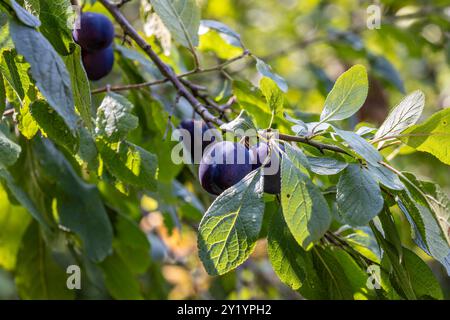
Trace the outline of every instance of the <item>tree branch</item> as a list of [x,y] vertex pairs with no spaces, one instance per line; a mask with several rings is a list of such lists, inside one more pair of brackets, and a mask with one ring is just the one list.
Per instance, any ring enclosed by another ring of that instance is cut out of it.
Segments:
[[[107,0],[99,0],[111,14],[127,35],[136,42],[136,43],[149,57],[155,64],[158,69],[165,79],[145,84],[147,86],[170,82],[178,92],[178,94],[186,99],[197,113],[208,123],[212,123],[219,126],[225,123],[210,113],[204,105],[198,100],[199,92],[191,87],[189,87],[189,83],[183,82],[183,77],[201,72],[209,72],[218,70],[222,70],[231,63],[251,54],[246,49],[242,55],[238,56],[212,68],[196,70],[187,73],[183,75],[177,75],[170,66],[166,65],[159,57],[149,44],[142,38],[120,11],[118,7]],[[279,134],[279,140],[292,141],[310,145],[321,151],[328,150],[344,154],[349,155],[346,151],[336,146],[320,143],[304,137]],[[143,84],[128,85],[126,89],[133,89],[137,86],[142,86]],[[203,95],[199,96],[203,99],[208,99]],[[103,91],[108,89],[99,89]],[[192,93],[189,89],[193,90]]]
[[[124,91],[149,87],[166,83],[170,81],[169,78],[164,78],[166,79],[156,80],[151,82],[147,82],[135,84],[119,85],[117,86],[105,87],[93,90],[91,94],[96,94],[103,93],[109,91],[116,91],[114,92]],[[215,66],[203,69],[198,69],[190,71],[177,75],[179,79],[194,75],[213,72],[217,71],[221,71],[228,66],[233,63],[240,60],[249,55],[249,51],[245,50],[242,54],[224,62]]]
[[191,105],[194,109],[206,122],[210,122],[220,126],[224,122],[222,121],[210,113],[194,95],[186,88],[172,69],[163,62],[152,48],[138,33],[120,11],[118,7],[107,0],[99,0],[103,5],[111,14],[127,35],[136,42],[155,64],[158,69],[164,77],[168,79],[173,85],[178,92],[180,96],[184,97]]

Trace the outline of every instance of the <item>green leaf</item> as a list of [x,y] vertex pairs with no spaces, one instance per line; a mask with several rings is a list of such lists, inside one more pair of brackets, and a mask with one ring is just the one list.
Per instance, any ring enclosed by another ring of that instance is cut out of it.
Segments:
[[0,169],[3,167],[7,167],[12,165],[16,162],[20,155],[21,151],[21,147],[12,141],[0,130]]
[[75,51],[71,55],[63,57],[64,60],[71,79],[72,88],[74,97],[74,102],[75,106],[83,121],[86,127],[91,130],[93,129],[92,118],[91,104],[91,100],[90,83],[88,79],[84,68],[82,64],[81,55],[81,49],[77,45]]
[[0,234],[0,267],[10,271],[14,269],[16,262],[16,257],[22,237],[30,221],[30,217],[26,210],[22,207],[13,205],[8,199],[7,193],[5,192],[0,183],[0,228],[2,231]]
[[397,175],[390,170],[383,166],[373,166],[373,165],[369,163],[367,167],[368,171],[368,172],[372,177],[374,179],[379,183],[388,188],[392,190],[401,190],[405,188],[405,187]]
[[448,222],[449,218],[448,214],[449,210],[449,199],[440,191],[439,187],[431,183],[419,181],[411,174],[404,173],[403,180],[408,189],[399,193],[396,198],[397,204],[408,220],[411,226],[413,238],[417,245],[429,255],[436,259],[446,268],[450,276],[450,242]]
[[337,192],[336,201],[340,216],[348,224],[354,226],[361,226],[365,225],[382,211],[384,202],[380,188],[377,183],[366,170],[359,165],[354,164],[350,164],[340,177],[337,187]]
[[222,125],[220,128],[223,130],[233,132],[238,135],[241,136],[248,136],[249,133],[253,135],[257,135],[257,130],[252,120],[248,114],[246,110],[242,110],[238,116],[238,117],[231,121]]
[[6,170],[0,169],[0,177],[2,181],[4,181],[5,185],[18,202],[25,208],[26,208],[36,221],[38,221],[45,229],[47,232],[50,228],[45,216],[42,212],[39,211],[35,204],[21,186],[15,181],[13,176],[8,172]]
[[319,240],[329,228],[331,220],[330,211],[328,205],[319,188],[315,186],[312,182],[294,163],[288,156],[283,156],[281,164],[281,202],[283,210],[283,214],[287,224],[297,242],[305,249],[309,248],[313,242]]
[[431,116],[428,120],[421,124],[414,126],[403,132],[401,140],[409,146],[416,149],[416,150],[426,152],[432,154],[445,164],[450,165],[450,108],[447,108],[438,112]]
[[269,78],[263,77],[260,81],[260,88],[265,97],[268,104],[273,114],[277,114],[282,113],[284,104],[284,96],[283,94],[275,82]]
[[[314,266],[319,277],[323,283],[323,287],[327,288],[327,299],[336,300],[352,300],[354,297],[354,290],[344,270],[337,259],[336,259],[331,250],[327,248],[317,247],[313,248]],[[355,277],[355,274],[351,275]]]
[[77,234],[81,239],[87,255],[93,261],[102,261],[105,257],[111,253],[112,241],[112,227],[108,217],[99,192],[97,188],[84,182],[75,172],[72,167],[60,152],[47,140],[38,140],[34,139],[34,152],[40,163],[43,173],[48,181],[54,185],[54,190],[52,195],[56,200],[56,208],[61,225]]
[[104,99],[97,111],[96,127],[96,133],[101,136],[104,136],[109,142],[117,142],[124,139],[128,134],[129,132],[138,127],[138,118],[130,113],[134,107],[132,103],[122,96],[114,93],[109,93]]
[[113,246],[118,256],[120,256],[130,271],[134,274],[141,274],[146,271],[150,264],[150,245],[146,236],[136,223],[124,215],[118,214],[116,223],[115,224],[116,235],[113,241]]
[[71,14],[71,2],[68,0],[55,0],[49,1],[43,0],[39,0],[39,17],[42,23],[39,29],[42,34],[48,39],[57,52],[64,56],[69,55],[75,46],[73,44],[72,31],[70,28],[70,21],[75,25],[75,16]]
[[[423,111],[425,102],[425,96],[423,92],[419,90],[417,90],[406,97],[394,108],[374,136],[374,140],[390,137],[394,137],[409,127],[415,124],[419,119]],[[380,147],[382,144],[380,142]]]
[[363,159],[374,166],[379,166],[379,162],[383,159],[381,155],[376,148],[372,146],[369,142],[357,134],[353,132],[341,130],[336,128],[334,128],[335,131],[349,146],[352,149]]
[[268,256],[274,270],[280,280],[294,290],[298,290],[302,286],[306,279],[307,275],[306,275],[307,253],[301,248],[293,237],[288,228],[281,212],[276,212],[269,227],[268,240]]
[[65,300],[74,298],[74,292],[69,290],[66,285],[67,276],[63,269],[53,260],[51,253],[40,233],[38,223],[32,222],[27,229],[25,233],[18,253],[15,274],[15,280],[19,295],[21,299],[30,300],[50,300],[61,299]]
[[242,43],[240,35],[222,22],[211,20],[201,20],[201,27],[212,29],[220,33],[226,42],[234,46],[243,48],[244,47]]
[[127,184],[152,191],[156,191],[157,187],[158,160],[155,155],[138,146],[125,141],[118,143],[117,145],[108,143],[102,139],[97,139],[97,145],[102,158],[107,169],[118,179]]
[[271,118],[271,112],[268,106],[262,93],[258,89],[253,87],[250,83],[239,81],[233,81],[233,92],[236,97],[238,102],[240,106],[244,109],[254,118],[256,123],[258,127],[265,128],[269,125]]
[[412,251],[411,251],[403,247],[403,257],[404,261],[403,263],[412,281],[411,281],[413,289],[418,299],[443,299],[443,295],[442,290],[438,281],[429,266],[419,257]]
[[3,75],[5,79],[8,83],[14,90],[20,100],[23,101],[24,98],[30,84],[30,80],[27,73],[29,66],[27,63],[20,62],[16,55],[13,51],[5,50],[2,55],[0,62],[0,71]]
[[311,171],[317,174],[322,175],[333,175],[337,174],[343,170],[348,166],[348,163],[332,158],[322,157],[307,157],[310,167]]
[[40,26],[41,22],[33,15],[22,7],[14,0],[7,0],[10,4],[15,13],[17,18],[24,24],[30,27],[36,28]]
[[261,174],[260,170],[255,170],[249,174],[237,184],[223,192],[213,203],[205,214],[200,224],[198,239],[199,255],[207,272],[211,275],[220,275],[232,270],[244,262],[252,252],[259,235],[263,218],[264,206]]
[[158,16],[160,17],[166,27],[169,29],[176,41],[188,48],[192,49],[198,45],[199,41],[198,33],[200,24],[200,18],[201,12],[196,0],[173,0],[169,1],[163,0],[149,0]]
[[361,108],[365,101],[368,93],[368,76],[365,67],[361,65],[355,65],[340,76],[337,80],[332,90],[326,98],[324,109],[320,118],[321,122],[341,120],[346,119],[353,115]]
[[72,132],[67,126],[63,119],[57,114],[53,110],[47,102],[43,100],[37,100],[31,104],[30,107],[31,114],[39,126],[44,135],[49,137],[56,143],[66,148],[70,152],[76,152],[79,144],[78,137],[74,136]]
[[0,116],[3,116],[3,114],[6,108],[6,90],[2,73],[0,71]]
[[114,299],[123,300],[142,300],[143,298],[140,290],[139,283],[123,259],[118,254],[114,253],[113,255],[107,257],[100,265],[103,275],[106,288],[107,286],[108,291]]
[[281,91],[286,92],[288,91],[288,86],[284,78],[273,72],[271,66],[270,66],[262,60],[258,58],[254,58],[256,59],[256,67],[258,72],[264,77],[266,77],[272,79],[277,85]]
[[39,129],[39,127],[37,123],[31,114],[30,107],[30,102],[26,98],[25,102],[20,109],[17,119],[18,119],[18,127],[22,135],[26,137],[29,141],[30,140],[35,136]]
[[75,112],[70,77],[62,58],[58,55],[45,37],[34,29],[24,26],[13,20],[10,20],[10,29],[11,35],[18,53],[24,56],[31,66],[31,73],[35,81],[37,86],[48,102],[63,119],[71,130],[75,130],[77,119]]

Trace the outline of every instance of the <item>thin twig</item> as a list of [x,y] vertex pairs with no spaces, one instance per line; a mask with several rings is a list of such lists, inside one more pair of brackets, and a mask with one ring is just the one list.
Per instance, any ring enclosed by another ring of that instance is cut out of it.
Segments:
[[[240,60],[249,55],[249,51],[246,51],[242,54],[215,66],[203,69],[192,70],[178,75],[176,76],[180,79],[190,76],[196,75],[213,72],[221,72],[225,68],[231,64],[235,62]],[[164,79],[154,81],[135,84],[121,85],[113,86],[109,89],[116,92],[137,89],[145,88],[166,83],[170,81],[169,77]],[[98,94],[106,92],[106,86],[92,91],[92,94]]]

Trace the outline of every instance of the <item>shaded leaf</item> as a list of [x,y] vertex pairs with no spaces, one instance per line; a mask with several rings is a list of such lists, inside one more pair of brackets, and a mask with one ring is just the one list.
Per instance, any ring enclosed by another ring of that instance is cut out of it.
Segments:
[[384,201],[380,189],[377,183],[366,170],[359,165],[354,164],[350,164],[340,177],[337,187],[337,192],[336,201],[341,218],[348,224],[355,226],[361,226],[365,225],[382,211]]

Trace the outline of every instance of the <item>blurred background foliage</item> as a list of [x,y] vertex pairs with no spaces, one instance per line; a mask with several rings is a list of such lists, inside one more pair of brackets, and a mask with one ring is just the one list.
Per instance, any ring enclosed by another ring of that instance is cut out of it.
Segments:
[[[312,119],[321,111],[327,94],[339,74],[358,62],[369,70],[369,97],[360,113],[345,125],[350,129],[362,121],[378,126],[394,106],[408,93],[420,88],[426,95],[424,118],[450,105],[450,7],[448,1],[426,1],[402,0],[368,1],[346,0],[329,1],[313,0],[198,0],[202,7],[202,18],[224,22],[240,34],[245,45],[251,52],[265,61],[288,81],[287,109],[301,117]],[[104,289],[105,283],[96,280],[95,274],[90,274],[80,298],[108,298],[112,291],[114,298],[160,298],[181,299],[220,298],[227,299],[274,298],[301,299],[299,295],[281,283],[274,274],[266,255],[266,240],[259,241],[252,258],[236,270],[222,277],[211,278],[205,272],[198,258],[195,229],[211,198],[202,191],[192,173],[192,168],[174,165],[170,160],[171,144],[163,142],[169,113],[175,112],[174,127],[181,118],[192,116],[191,108],[181,100],[177,109],[173,107],[175,94],[168,85],[152,89],[151,97],[146,91],[130,92],[128,97],[134,103],[141,122],[139,129],[132,133],[131,140],[159,155],[161,181],[158,193],[124,195],[106,183],[100,183],[99,188],[108,205],[125,214],[138,223],[151,242],[151,249],[136,235],[123,242],[130,246],[117,251],[120,258],[138,269],[140,294],[135,295],[134,284],[127,284],[127,274],[122,273],[117,261],[104,261],[115,264],[117,282],[106,281],[109,293]],[[158,50],[164,60],[178,72],[186,72],[192,68],[192,58],[187,50],[176,46],[164,30],[157,31],[157,37],[152,35],[159,26],[147,12],[148,2],[135,0],[123,6],[124,13]],[[116,84],[133,83],[151,80],[157,77],[154,67],[137,51],[129,51],[119,38],[116,43],[116,67],[114,73],[106,79],[93,85],[93,89]],[[428,154],[388,148],[386,151],[396,167],[402,170],[415,172],[421,177],[438,182],[450,196],[450,168]],[[228,78],[258,83],[259,77],[252,59],[248,58],[229,66],[226,73],[214,75],[204,74],[195,76],[196,82],[206,85],[220,99],[221,93],[229,90]],[[217,34],[210,31],[200,36],[201,66],[211,66],[241,54],[242,50],[229,45]],[[6,193],[0,188],[0,212],[16,212],[0,216],[0,225],[5,226],[0,233],[0,242],[11,237],[22,238],[29,215],[6,201]],[[15,263],[15,253],[20,248],[10,248],[0,252],[0,299],[17,297],[12,275],[8,272]],[[373,4],[381,6],[381,28],[371,30],[367,28],[367,8]],[[417,250],[417,254],[428,261],[446,290],[446,297],[450,298],[450,281],[442,267]],[[415,248],[410,240],[410,227],[399,213],[396,218],[404,242]],[[100,4],[86,4],[85,10],[106,13]],[[145,253],[150,250],[152,259],[133,260],[133,254]],[[266,212],[275,211],[273,199],[267,199]],[[94,95],[94,105],[99,105],[103,95]]]

